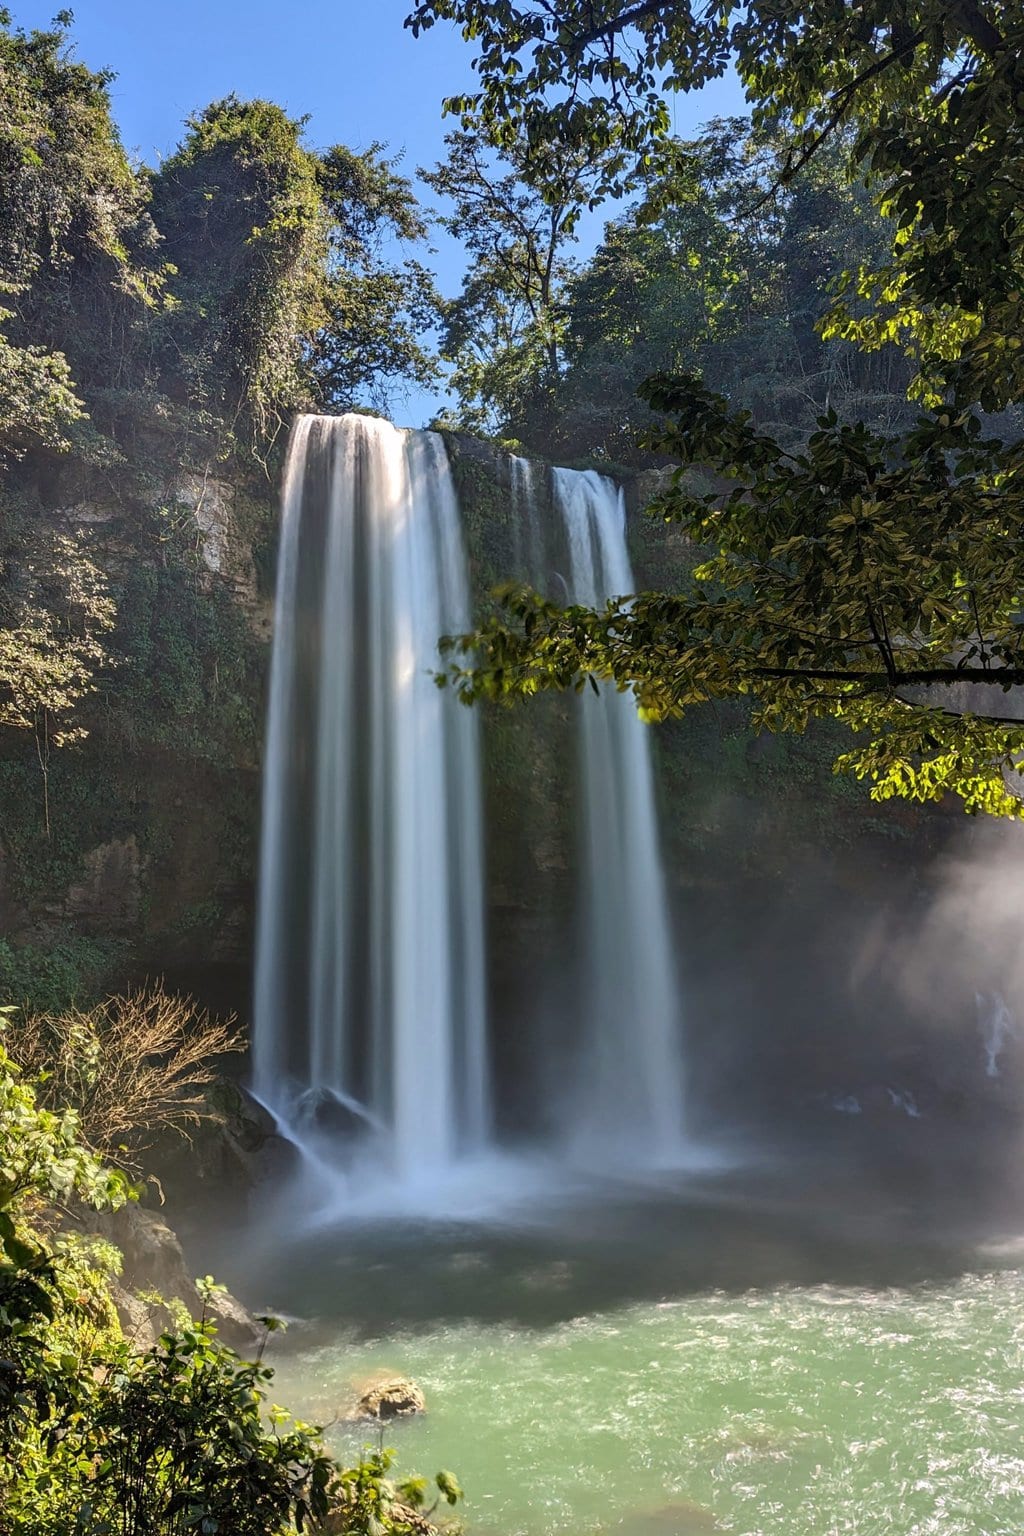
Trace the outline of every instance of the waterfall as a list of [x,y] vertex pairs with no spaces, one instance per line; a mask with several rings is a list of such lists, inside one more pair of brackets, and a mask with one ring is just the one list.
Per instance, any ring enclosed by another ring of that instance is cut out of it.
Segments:
[[1003,996],[999,992],[975,994],[979,1028],[982,1039],[986,1077],[998,1079],[1001,1075],[1000,1060],[1008,1044],[1018,1036],[1019,1031],[1014,1017]]
[[[684,1127],[679,995],[668,920],[654,792],[649,731],[639,718],[633,696],[605,683],[596,698],[588,688],[582,697],[579,735],[581,907],[585,1021],[575,1115],[578,1144],[591,1153],[601,1150],[615,1159],[673,1161],[682,1148]],[[553,499],[567,539],[570,600],[594,606],[635,589],[626,542],[623,493],[598,473],[553,470]]]
[[301,1141],[340,1135],[372,1146],[401,1177],[435,1172],[485,1142],[488,1125],[479,759],[476,716],[435,685],[438,637],[470,627],[470,609],[456,495],[443,442],[436,434],[401,431],[376,418],[301,417],[293,430],[285,474],[265,773],[253,1043],[255,1090]]

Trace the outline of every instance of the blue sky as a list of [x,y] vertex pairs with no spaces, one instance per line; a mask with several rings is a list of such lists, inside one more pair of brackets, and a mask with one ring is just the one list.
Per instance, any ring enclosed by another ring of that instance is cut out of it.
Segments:
[[[442,97],[472,87],[472,49],[453,28],[438,25],[417,40],[402,28],[408,0],[207,0],[176,0],[172,6],[145,0],[72,0],[75,22],[72,33],[78,56],[92,68],[109,68],[118,74],[111,89],[113,108],[127,149],[151,165],[174,149],[189,113],[226,94],[275,100],[296,115],[309,115],[308,136],[319,147],[340,141],[358,150],[377,140],[388,142],[391,153],[402,153],[405,174],[442,157],[446,124],[441,115]],[[675,129],[684,136],[712,116],[743,111],[742,95],[735,80],[725,80],[692,97],[677,99]],[[458,247],[438,231],[432,264],[446,293],[457,291],[464,265]],[[15,24],[29,29],[49,25],[62,0],[8,0]],[[432,415],[436,399],[414,392],[395,411],[414,425]],[[578,253],[585,257],[599,239],[605,214],[597,213],[583,225]]]

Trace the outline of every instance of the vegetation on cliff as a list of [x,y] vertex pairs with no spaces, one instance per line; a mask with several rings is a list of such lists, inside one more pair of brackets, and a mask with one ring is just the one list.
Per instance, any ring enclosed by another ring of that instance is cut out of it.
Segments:
[[[0,10],[0,581],[0,795],[4,804],[0,886],[15,944],[0,950],[0,978],[7,995],[49,1007],[93,999],[126,973],[116,945],[127,929],[151,928],[161,969],[191,928],[245,924],[232,893],[251,879],[266,655],[266,607],[273,580],[275,483],[286,426],[296,409],[384,408],[395,385],[430,380],[435,366],[424,338],[436,309],[432,282],[416,252],[426,230],[410,186],[382,147],[310,146],[304,124],[273,103],[225,98],[192,116],[177,150],[154,171],[129,160],[110,114],[110,77],[74,59],[66,14],[45,31],[23,32]],[[92,932],[76,931],[73,892],[105,878],[87,859],[104,847],[117,864],[123,913],[104,913],[101,896]],[[205,849],[213,874],[187,867],[192,843]],[[179,895],[165,899],[172,858]],[[182,804],[195,830],[182,835]]]
[[[362,402],[384,405],[395,380],[431,378],[433,365],[421,339],[434,305],[431,279],[413,256],[396,261],[383,249],[396,241],[410,249],[425,233],[410,187],[378,145],[358,154],[338,145],[321,152],[306,145],[303,125],[274,104],[226,98],[191,118],[179,149],[154,172],[128,161],[111,118],[107,74],[92,72],[69,54],[66,16],[47,32],[23,33],[0,11],[0,295],[0,456],[8,466],[0,546],[0,723],[31,729],[43,760],[52,744],[81,734],[87,723],[78,706],[91,689],[123,687],[123,649],[144,639],[145,627],[134,621],[119,647],[104,643],[122,601],[137,601],[97,567],[85,530],[65,534],[42,513],[56,489],[126,508],[131,524],[121,532],[130,547],[156,535],[169,559],[146,561],[152,572],[189,573],[188,548],[175,547],[172,483],[182,471],[234,464],[234,478],[259,484],[282,428],[296,409],[344,409]],[[164,526],[152,525],[163,501]]]

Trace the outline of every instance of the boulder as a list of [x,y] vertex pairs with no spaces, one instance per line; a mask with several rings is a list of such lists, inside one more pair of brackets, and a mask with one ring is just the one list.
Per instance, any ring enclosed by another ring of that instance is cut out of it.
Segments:
[[112,1297],[124,1337],[133,1348],[141,1352],[149,1350],[156,1344],[160,1331],[156,1324],[155,1309],[130,1291],[119,1285],[113,1285],[111,1289]]
[[617,1528],[624,1536],[709,1536],[723,1529],[717,1522],[712,1511],[703,1505],[684,1499],[626,1516]]
[[[186,1198],[190,1180],[198,1179],[221,1195],[228,1191],[230,1200],[237,1199],[237,1192],[249,1192],[266,1183],[279,1183],[296,1171],[300,1155],[295,1145],[279,1134],[275,1118],[239,1085],[223,1079],[216,1087],[213,1095],[218,1118],[199,1128],[184,1152],[174,1158],[170,1179],[174,1190]],[[165,1169],[162,1176],[167,1184],[168,1177]]]
[[372,1128],[371,1120],[362,1106],[328,1089],[310,1089],[303,1094],[296,1106],[296,1117],[300,1124],[338,1140],[349,1141],[364,1137]]
[[388,1420],[424,1412],[426,1407],[424,1393],[415,1383],[405,1377],[390,1377],[373,1382],[363,1388],[355,1407],[355,1417]]
[[[177,1236],[158,1213],[132,1204],[102,1221],[103,1234],[120,1249],[125,1260],[122,1281],[114,1300],[125,1332],[140,1348],[149,1348],[161,1332],[175,1325],[174,1308],[146,1298],[154,1293],[164,1302],[183,1306],[193,1320],[203,1314],[215,1324],[221,1340],[243,1354],[252,1350],[262,1338],[262,1330],[246,1309],[231,1293],[219,1290],[206,1300],[199,1293]],[[142,1307],[149,1321],[149,1330],[142,1328]]]
[[[424,1513],[394,1501],[388,1508],[389,1525],[410,1530],[420,1536],[437,1536],[438,1530]],[[315,1529],[324,1536],[347,1536],[355,1529],[365,1529],[363,1525],[354,1526],[352,1506],[339,1499],[323,1520]]]

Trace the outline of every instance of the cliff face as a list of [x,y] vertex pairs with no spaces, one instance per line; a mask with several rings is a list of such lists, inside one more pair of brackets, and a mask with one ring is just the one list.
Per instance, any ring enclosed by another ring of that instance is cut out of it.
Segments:
[[50,834],[45,831],[37,745],[25,731],[0,733],[0,989],[55,1007],[68,996],[196,966],[237,972],[229,987],[237,1004],[249,962],[264,689],[271,627],[270,568],[277,493],[268,481],[234,467],[202,462],[161,472],[168,445],[154,444],[145,475],[115,476],[72,461],[21,470],[7,496],[57,531],[78,536],[105,574],[117,606],[117,621],[97,690],[82,707],[85,740],[53,751],[49,764]]
[[[936,980],[926,1007],[908,996],[908,976],[921,954],[915,937],[934,899],[943,858],[971,843],[964,817],[904,804],[875,805],[865,786],[833,774],[832,763],[846,743],[837,730],[820,727],[799,738],[754,734],[742,702],[700,709],[652,730],[664,857],[690,1038],[694,1095],[711,1122],[829,1103],[871,1090],[888,1115],[887,1084],[906,1080],[925,1101],[942,1096],[952,1080],[974,1081],[980,1071],[974,991],[982,979],[933,955]],[[484,727],[493,1016],[501,1069],[522,1084],[525,1118],[533,1047],[524,1020],[536,1017],[537,988],[545,991],[552,1020],[572,1001],[563,992],[568,932],[578,895],[574,863],[576,789],[572,697],[542,696],[523,706],[487,708]],[[523,545],[515,527],[509,462],[486,445],[456,437],[449,445],[462,502],[471,564],[480,591],[515,569]],[[671,588],[686,581],[700,555],[679,532],[643,511],[668,474],[655,471],[626,480],[627,530],[637,588]]]
[[[88,738],[54,753],[50,773],[52,836],[44,835],[35,744],[9,731],[0,744],[0,985],[6,995],[57,1004],[69,995],[161,974],[213,1005],[247,1013],[258,844],[260,759],[271,621],[277,487],[240,467],[195,463],[124,492],[73,466],[33,491],[42,515],[64,530],[85,532],[119,605],[113,665],[87,709]],[[891,1027],[899,1006],[890,980],[880,972],[851,981],[851,961],[873,924],[927,899],[930,863],[949,836],[950,818],[872,804],[863,788],[831,775],[836,740],[824,730],[802,739],[755,737],[740,705],[703,710],[653,732],[665,858],[692,1031],[706,1042],[697,1054],[709,1104],[728,1089],[762,1100],[798,1081],[810,1095],[828,1075],[841,1083],[918,1049],[920,1030]],[[492,992],[500,1067],[527,1085],[533,1045],[521,1025],[528,995],[544,984],[557,1011],[560,964],[575,903],[573,700],[552,696],[513,709],[488,708],[484,726]],[[479,440],[453,435],[448,443],[460,494],[473,581],[479,596],[511,572],[522,544],[508,458]],[[685,577],[696,557],[681,535],[643,515],[653,476],[627,484],[629,538],[638,586],[670,586]]]

